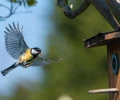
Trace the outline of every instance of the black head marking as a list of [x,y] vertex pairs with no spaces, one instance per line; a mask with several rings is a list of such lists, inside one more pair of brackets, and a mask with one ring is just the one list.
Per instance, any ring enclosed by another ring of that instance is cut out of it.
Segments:
[[40,53],[41,53],[41,49],[37,47],[33,47],[35,48],[31,48],[39,52]]

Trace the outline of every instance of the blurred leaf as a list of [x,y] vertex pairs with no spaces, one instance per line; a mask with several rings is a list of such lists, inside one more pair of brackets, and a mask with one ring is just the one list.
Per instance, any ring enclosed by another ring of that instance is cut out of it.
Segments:
[[[26,8],[26,5],[30,6],[32,6],[36,5],[37,1],[38,0],[7,0],[10,2],[19,3],[21,6],[23,4]],[[26,4],[26,3],[27,3],[28,4]]]
[[13,2],[17,2],[19,0],[9,0],[7,1]]
[[35,0],[27,0],[28,7],[29,6],[33,6],[38,2]]

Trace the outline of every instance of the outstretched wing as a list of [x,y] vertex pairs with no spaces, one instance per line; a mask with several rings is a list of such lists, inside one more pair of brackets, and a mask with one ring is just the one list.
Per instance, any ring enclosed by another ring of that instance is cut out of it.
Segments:
[[4,31],[5,33],[5,42],[6,48],[9,54],[15,59],[16,59],[22,54],[27,50],[25,49],[28,49],[29,48],[25,42],[22,34],[22,27],[20,31],[19,27],[19,23],[18,22],[16,27],[13,21],[13,26],[9,25],[9,28],[6,27],[6,31]]
[[60,62],[62,59],[54,60],[47,60],[42,58],[38,56],[35,60],[34,58],[33,64],[32,62],[31,66],[43,66],[48,64]]

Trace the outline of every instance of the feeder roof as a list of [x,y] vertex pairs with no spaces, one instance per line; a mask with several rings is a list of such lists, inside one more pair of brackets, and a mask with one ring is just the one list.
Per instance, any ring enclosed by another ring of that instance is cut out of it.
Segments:
[[100,46],[106,45],[111,43],[119,39],[120,39],[120,31],[114,31],[110,32],[100,33],[92,37],[85,40],[84,42],[84,46],[87,48],[95,47]]

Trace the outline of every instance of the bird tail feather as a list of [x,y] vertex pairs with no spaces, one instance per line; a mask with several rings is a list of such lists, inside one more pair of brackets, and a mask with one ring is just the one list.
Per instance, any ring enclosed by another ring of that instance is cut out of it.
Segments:
[[18,66],[16,64],[15,62],[14,64],[7,68],[1,71],[1,73],[4,77],[7,73],[8,75],[8,71],[9,72]]

